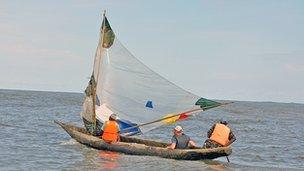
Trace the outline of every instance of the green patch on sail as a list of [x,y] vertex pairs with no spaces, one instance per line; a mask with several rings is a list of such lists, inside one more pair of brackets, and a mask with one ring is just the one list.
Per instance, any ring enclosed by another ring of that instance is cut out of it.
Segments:
[[103,39],[101,40],[103,40],[102,45],[103,48],[107,48],[111,47],[114,41],[115,37],[115,35],[111,28],[109,23],[106,17],[105,16],[105,20],[102,26]]
[[211,100],[209,100],[204,98],[200,98],[195,104],[195,105],[199,105],[201,108],[205,110],[213,108],[221,105],[222,104]]

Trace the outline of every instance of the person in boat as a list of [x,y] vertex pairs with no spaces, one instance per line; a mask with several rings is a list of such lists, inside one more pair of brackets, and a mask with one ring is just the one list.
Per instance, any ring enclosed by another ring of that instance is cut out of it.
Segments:
[[117,118],[118,118],[116,114],[111,114],[108,121],[106,121],[103,125],[101,129],[102,129],[101,138],[105,141],[109,143],[116,142],[120,140],[120,134],[119,136],[120,130],[119,126],[117,122]]
[[181,126],[176,126],[173,131],[173,135],[174,134],[171,140],[171,144],[166,148],[173,149],[186,149],[190,147],[196,147],[196,146],[195,142],[190,139],[190,137],[183,133],[183,130]]
[[221,121],[218,123],[214,124],[208,132],[207,134],[208,138],[205,142],[203,147],[206,148],[213,148],[229,146],[231,144],[237,139],[231,130],[227,125],[228,125],[228,122],[226,121]]

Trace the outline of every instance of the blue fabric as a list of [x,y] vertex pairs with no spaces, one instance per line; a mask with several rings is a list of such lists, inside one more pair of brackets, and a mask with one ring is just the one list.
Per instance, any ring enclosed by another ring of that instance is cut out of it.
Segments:
[[141,132],[140,128],[137,127],[126,130],[126,132],[123,132],[124,129],[138,125],[127,120],[119,119],[118,118],[117,122],[119,125],[120,129],[122,132],[122,134],[126,133],[129,136],[137,134],[140,134]]
[[154,108],[153,107],[152,101],[147,101],[146,106],[146,107],[150,108]]

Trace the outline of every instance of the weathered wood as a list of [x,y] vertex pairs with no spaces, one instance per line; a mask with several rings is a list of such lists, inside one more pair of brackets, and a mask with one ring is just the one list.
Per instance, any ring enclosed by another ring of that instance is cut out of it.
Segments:
[[59,121],[55,121],[55,123],[59,124],[69,135],[80,143],[97,149],[104,150],[119,152],[128,154],[133,155],[140,155],[157,156],[165,158],[177,159],[186,160],[195,160],[212,159],[224,156],[228,156],[232,153],[232,149],[229,147],[223,147],[211,149],[205,149],[201,148],[193,149],[175,149],[175,150],[164,148],[169,145],[166,143],[149,140],[139,139],[140,138],[127,137],[121,136],[121,142],[117,142],[109,144],[104,141],[98,137],[93,136],[86,132],[85,129],[68,124]]

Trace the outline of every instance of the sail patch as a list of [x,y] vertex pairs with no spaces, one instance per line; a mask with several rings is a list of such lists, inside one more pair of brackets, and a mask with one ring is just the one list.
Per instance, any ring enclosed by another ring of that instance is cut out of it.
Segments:
[[[138,134],[141,134],[141,131],[139,127],[135,127],[137,124],[131,122],[127,120],[122,119],[118,119],[117,121],[119,125],[121,132],[122,135],[126,136],[130,136]],[[123,130],[127,130],[128,131],[123,131]],[[132,129],[127,129],[130,128]],[[131,128],[132,127],[134,128]]]
[[208,99],[202,98],[200,98],[195,104],[195,105],[199,105],[201,108],[205,110],[216,107],[221,105],[222,104]]
[[102,31],[103,31],[102,33],[104,34],[103,37],[102,47],[104,48],[108,48],[111,47],[114,41],[115,37],[115,35],[111,28],[109,23],[106,17],[103,19],[105,20],[102,26]]
[[190,113],[181,113],[180,115],[174,116],[177,114],[171,113],[173,114],[168,114],[164,117],[162,118],[164,118],[163,123],[167,124],[171,124],[184,119],[188,118],[188,114]]
[[152,101],[149,100],[149,102],[148,100],[145,106],[145,107],[152,108],[153,108],[153,104]]

